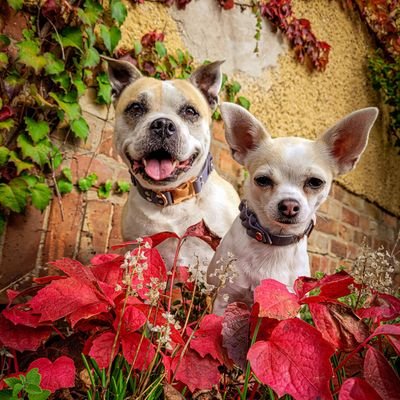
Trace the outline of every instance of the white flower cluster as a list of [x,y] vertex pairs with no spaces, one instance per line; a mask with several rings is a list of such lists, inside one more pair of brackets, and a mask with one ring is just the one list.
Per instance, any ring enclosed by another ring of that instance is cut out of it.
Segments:
[[383,293],[391,293],[393,290],[393,276],[394,272],[399,270],[400,264],[398,260],[386,250],[382,247],[375,251],[370,248],[364,243],[362,247],[362,254],[355,260],[352,273],[357,282],[365,285],[373,289]]
[[206,295],[210,294],[215,287],[212,285],[207,283],[207,269],[200,265],[199,261],[197,258],[197,263],[193,265],[189,265],[188,269],[189,275],[188,282],[195,282],[197,286],[202,294]]
[[234,278],[238,276],[235,262],[237,260],[232,253],[228,252],[227,258],[222,258],[215,263],[219,266],[215,271],[209,276],[218,278],[220,283],[219,288],[225,287],[227,283],[234,283]]
[[156,306],[158,302],[160,295],[160,291],[164,291],[167,287],[167,283],[165,282],[160,281],[159,278],[155,277],[150,277],[150,282],[151,283],[146,286],[150,289],[149,290],[145,295],[149,299],[145,302],[153,306]]
[[181,329],[179,322],[175,320],[174,316],[170,312],[166,312],[161,314],[166,320],[166,324],[161,326],[157,325],[150,327],[151,331],[154,332],[159,333],[159,338],[157,339],[157,343],[169,350],[173,350],[171,343],[172,343],[171,334],[171,330],[172,332],[171,326],[178,330]]

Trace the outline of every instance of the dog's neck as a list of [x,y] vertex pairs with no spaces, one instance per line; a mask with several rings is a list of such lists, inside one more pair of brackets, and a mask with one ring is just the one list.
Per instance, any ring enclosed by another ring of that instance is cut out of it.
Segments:
[[194,197],[199,193],[200,193],[208,178],[213,169],[213,162],[211,154],[209,153],[203,166],[199,174],[196,178],[193,178],[173,189],[162,191],[155,191],[141,186],[141,185],[131,172],[132,183],[136,186],[139,194],[147,201],[162,207],[177,204]]
[[278,235],[270,233],[266,227],[261,226],[256,215],[253,211],[249,209],[245,200],[243,200],[240,204],[239,208],[240,212],[240,219],[243,226],[246,230],[247,234],[259,242],[270,245],[277,246],[286,246],[298,243],[302,239],[306,236],[310,235],[314,227],[314,223],[312,219],[310,223],[304,232],[300,235]]

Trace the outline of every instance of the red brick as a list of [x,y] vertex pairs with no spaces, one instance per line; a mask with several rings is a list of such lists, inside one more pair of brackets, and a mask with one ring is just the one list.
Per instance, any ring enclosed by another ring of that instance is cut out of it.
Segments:
[[93,255],[107,252],[108,248],[108,244],[109,232],[111,220],[112,205],[109,201],[91,200],[87,202],[84,225],[79,246],[78,260],[84,263],[88,263]]
[[329,207],[330,199],[328,196],[327,200],[320,205],[318,210],[319,210],[320,213],[329,214]]
[[332,239],[330,243],[330,249],[331,253],[338,257],[342,258],[346,258],[347,252],[347,245],[343,242],[337,241],[339,240]]
[[384,223],[388,225],[388,226],[393,228],[397,228],[398,223],[399,221],[396,217],[386,213],[383,213],[383,219]]
[[131,176],[128,169],[123,167],[117,171],[116,178],[117,181],[123,180],[124,181],[131,182]]
[[383,216],[382,214],[383,214],[379,208],[373,204],[366,201],[364,206],[365,210],[365,214],[369,216],[373,219],[377,221],[378,221],[382,220]]
[[222,143],[226,143],[225,135],[224,126],[222,121],[214,121],[212,127],[212,132],[214,140],[218,141]]
[[371,245],[372,241],[371,237],[366,235],[366,234],[363,230],[362,232],[355,230],[354,233],[354,242],[359,245],[361,245],[365,242],[369,247]]
[[44,217],[42,213],[33,207],[28,207],[24,214],[11,214],[8,219],[5,239],[2,253],[0,275],[0,289],[5,287],[17,279],[23,276],[35,268],[38,251],[42,233]]
[[113,139],[114,135],[114,130],[112,127],[108,127],[104,129],[101,144],[100,142],[99,152],[118,161],[120,160],[118,153],[115,148]]
[[337,235],[338,227],[338,223],[332,219],[326,216],[318,215],[316,226],[317,231],[333,235]]
[[314,231],[310,236],[309,240],[308,245],[309,250],[318,253],[323,254],[327,254],[329,250],[329,237],[326,235],[317,231]]
[[322,271],[320,269],[320,263],[321,257],[320,255],[312,254],[311,256],[310,254],[311,262],[311,275],[314,276],[316,272]]
[[349,225],[340,224],[339,226],[338,233],[338,237],[342,239],[347,242],[352,242],[353,240],[354,235],[354,231],[352,227],[348,226]]
[[359,218],[359,225],[362,231],[367,232],[369,232],[368,231],[370,227],[370,219],[369,217],[364,215],[360,215]]
[[82,195],[74,191],[62,197],[62,201],[64,212],[64,220],[63,220],[59,204],[57,198],[53,198],[48,227],[48,232],[46,236],[43,254],[43,262],[53,261],[63,257],[75,257],[77,240],[81,227],[83,215],[83,202]]
[[229,176],[235,179],[236,180],[240,175],[242,168],[232,157],[230,153],[227,149],[222,148],[219,153],[219,157],[217,161],[218,164],[221,170],[222,171]]
[[78,155],[73,158],[71,162],[71,169],[74,181],[84,177],[88,174],[92,173],[96,173],[98,177],[97,183],[104,182],[109,179],[113,179],[114,172],[112,168],[102,159],[98,156],[83,154],[84,155]]
[[358,227],[359,225],[359,215],[349,209],[345,207],[343,207],[342,212],[342,221],[354,227]]
[[344,189],[339,185],[335,183],[334,183],[332,188],[332,192],[333,198],[338,200],[342,202],[345,198],[347,194],[346,190]]
[[110,251],[111,246],[113,246],[122,243],[123,241],[121,229],[122,214],[123,206],[119,205],[120,204],[115,204],[113,208],[112,224],[111,231],[110,233],[108,246]]
[[347,247],[347,258],[354,260],[360,255],[361,249],[360,247],[352,244],[348,244]]

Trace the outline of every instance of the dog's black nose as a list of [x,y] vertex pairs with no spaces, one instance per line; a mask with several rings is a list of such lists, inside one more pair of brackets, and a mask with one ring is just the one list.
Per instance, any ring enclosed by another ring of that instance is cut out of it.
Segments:
[[300,205],[298,201],[294,199],[285,199],[281,201],[280,201],[278,205],[278,209],[281,215],[285,217],[292,218],[296,216],[300,211]]
[[173,121],[169,119],[165,118],[158,118],[151,123],[150,128],[151,133],[155,134],[162,137],[168,137],[174,135],[176,132],[176,127]]

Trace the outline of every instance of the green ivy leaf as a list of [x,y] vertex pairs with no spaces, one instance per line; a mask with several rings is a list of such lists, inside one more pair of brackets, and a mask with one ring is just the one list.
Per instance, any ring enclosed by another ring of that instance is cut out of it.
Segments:
[[112,87],[109,81],[108,75],[104,72],[98,74],[97,79],[98,84],[97,99],[96,99],[98,103],[103,104],[110,104],[111,102]]
[[73,178],[72,176],[72,172],[70,168],[68,167],[64,168],[63,168],[61,172],[64,177],[70,182],[72,182]]
[[49,124],[47,122],[43,121],[36,121],[33,119],[29,117],[25,117],[24,120],[26,124],[26,130],[29,134],[33,141],[36,143],[44,138],[49,134],[50,130]]
[[73,27],[67,27],[62,30],[60,35],[59,36],[61,43],[64,48],[67,47],[73,47],[81,51],[83,50],[83,40],[82,33],[80,29],[81,28]]
[[100,17],[103,11],[103,8],[99,2],[92,0],[86,0],[84,4],[84,10],[80,9],[78,9],[78,14],[84,24],[89,25],[94,25]]
[[6,53],[2,52],[0,52],[0,69],[5,69],[7,67],[8,63],[8,57]]
[[60,194],[66,194],[71,192],[73,188],[73,184],[71,182],[64,178],[60,178],[57,182],[57,184]]
[[51,165],[53,170],[57,169],[61,164],[63,160],[63,156],[59,150],[58,148],[54,147],[54,144],[53,147],[50,157],[51,159]]
[[136,56],[140,54],[142,51],[142,46],[140,42],[141,41],[135,41],[134,44],[134,48],[135,54]]
[[43,391],[39,394],[30,394],[29,396],[29,400],[44,400],[48,399],[51,394],[52,393],[48,390],[41,390]]
[[22,175],[21,178],[22,179],[25,181],[29,189],[36,185],[39,179],[37,176],[33,175]]
[[18,177],[10,181],[9,184],[0,183],[0,202],[4,207],[8,208],[12,211],[19,213],[23,211],[26,206],[27,198],[29,194],[29,190],[26,183],[24,179]]
[[10,151],[7,147],[3,146],[0,146],[0,166],[2,166],[6,164],[9,158]]
[[51,191],[49,187],[46,183],[37,183],[34,187],[30,189],[31,193],[32,203],[35,207],[41,211],[42,211],[47,207],[50,202],[52,195]]
[[69,102],[64,100],[66,100],[65,96],[60,96],[54,92],[50,92],[49,95],[56,100],[57,103],[61,109],[66,114],[67,118],[69,121],[78,120],[81,116],[81,110],[79,104],[76,102]]
[[119,0],[112,0],[111,3],[111,10],[112,18],[115,19],[119,26],[121,26],[125,20],[127,16],[127,9],[125,5]]
[[8,36],[4,35],[5,34],[0,34],[0,48],[3,49],[11,44],[11,41]]
[[119,28],[115,26],[113,26],[110,28],[102,24],[100,26],[100,34],[103,40],[104,44],[108,51],[112,54],[114,50],[121,38],[121,32]]
[[111,180],[107,180],[105,183],[101,184],[98,190],[98,197],[102,199],[105,199],[109,197],[111,193],[111,191],[113,184]]
[[18,49],[18,60],[22,63],[33,68],[36,74],[38,74],[42,68],[46,66],[46,58],[38,53],[40,53],[40,48],[37,42],[32,40],[27,40],[17,43],[16,45]]
[[167,54],[167,51],[164,44],[162,42],[158,41],[156,41],[155,44],[155,49],[159,57],[162,58]]
[[17,143],[22,152],[24,158],[30,158],[35,162],[42,167],[45,165],[50,163],[50,159],[49,157],[53,148],[51,142],[46,138],[42,140],[35,144],[33,144],[30,138],[25,134],[20,134],[17,139]]
[[22,8],[24,1],[25,0],[7,0],[8,4],[16,11],[20,10]]
[[54,75],[50,78],[52,79],[54,83],[59,84],[64,91],[67,92],[69,89],[71,85],[71,81],[70,77],[68,73],[64,71],[64,72],[61,73],[57,75]]
[[85,192],[87,191],[93,186],[97,179],[97,175],[94,173],[93,173],[84,178],[79,179],[78,184],[79,189],[83,192]]
[[13,152],[10,152],[10,156],[9,161],[13,163],[17,169],[17,174],[20,175],[22,171],[32,169],[34,166],[34,164],[21,160],[17,155],[15,151],[11,151]]
[[77,96],[78,98],[82,96],[84,93],[86,89],[86,86],[82,79],[80,77],[76,77],[72,79],[72,83],[73,83],[77,91]]
[[86,121],[83,117],[80,117],[79,119],[72,121],[71,125],[71,129],[75,135],[77,137],[83,140],[86,140],[88,136],[89,132],[89,127]]
[[131,185],[129,182],[123,181],[117,181],[117,190],[115,190],[119,193],[126,193],[130,191]]
[[65,69],[65,67],[64,62],[56,57],[51,53],[48,52],[43,55],[46,60],[45,70],[48,75],[54,75],[62,73]]
[[93,47],[89,47],[86,51],[83,57],[83,67],[88,68],[95,67],[100,61],[100,57],[98,51]]
[[239,96],[237,99],[237,103],[246,109],[249,110],[251,104],[249,100],[245,97],[243,96]]
[[12,392],[13,397],[17,397],[18,395],[22,390],[24,386],[22,383],[18,383],[14,385]]
[[4,381],[10,388],[13,388],[16,384],[21,383],[21,381],[20,379],[15,377],[10,377],[12,378],[5,378]]
[[0,122],[0,129],[5,129],[6,131],[10,131],[14,126],[15,122],[12,118],[10,118]]

